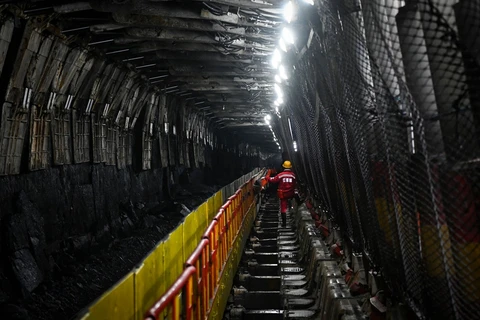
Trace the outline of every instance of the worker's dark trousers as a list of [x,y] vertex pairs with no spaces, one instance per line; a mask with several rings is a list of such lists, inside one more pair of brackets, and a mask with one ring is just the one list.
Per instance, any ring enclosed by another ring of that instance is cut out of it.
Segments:
[[284,193],[283,197],[280,200],[280,207],[282,223],[282,227],[286,227],[286,213],[289,207],[289,202],[294,196],[293,192],[292,194],[285,195]]

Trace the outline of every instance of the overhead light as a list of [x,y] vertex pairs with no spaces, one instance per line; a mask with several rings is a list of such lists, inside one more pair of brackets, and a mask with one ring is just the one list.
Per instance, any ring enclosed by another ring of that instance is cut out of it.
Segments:
[[279,111],[278,107],[275,107],[275,110],[278,114],[279,112]]
[[[284,8],[284,16],[285,20],[289,23],[291,22],[294,15],[294,6],[292,2],[293,1],[289,1]],[[309,0],[311,1],[313,0]]]
[[276,101],[273,103],[277,106],[279,106],[283,104],[283,102],[284,102],[282,97],[278,97]]
[[282,90],[276,82],[274,85],[274,88],[276,92],[279,97],[283,97],[283,93]]
[[314,0],[302,0],[305,2],[311,5],[314,5]]
[[281,83],[281,81],[282,81],[280,76],[278,75],[279,74],[275,75],[275,80],[277,83]]
[[285,27],[282,31],[282,39],[286,42],[284,43],[290,44],[294,44],[294,36],[292,32],[289,28]]
[[284,38],[280,38],[279,43],[279,45],[280,49],[284,51],[285,52],[287,52],[287,48],[284,40],[282,39]]
[[288,79],[288,77],[284,66],[282,65],[280,65],[279,68],[279,75],[281,79],[286,79],[284,80]]
[[271,63],[274,68],[277,68],[281,61],[281,55],[277,48],[275,49],[273,53]]
[[270,127],[271,127],[270,124],[271,116],[267,114],[264,118],[266,124]]

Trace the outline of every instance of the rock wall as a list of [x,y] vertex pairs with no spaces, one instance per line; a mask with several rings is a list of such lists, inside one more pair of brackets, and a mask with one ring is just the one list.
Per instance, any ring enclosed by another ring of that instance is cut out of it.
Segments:
[[[165,215],[176,215],[176,219],[180,219],[181,203],[185,204],[190,210],[214,193],[220,186],[212,185],[219,176],[223,179],[234,178],[212,169],[160,168],[137,172],[130,168],[119,170],[115,167],[101,164],[82,164],[56,167],[45,170],[16,175],[0,177],[0,263],[0,304],[27,296],[42,283],[52,278],[56,270],[63,265],[67,256],[74,260],[78,255],[87,255],[92,248],[108,246],[111,242],[131,235],[133,231],[155,227],[163,228]],[[202,185],[207,179],[211,186]],[[242,174],[241,169],[237,169],[238,175]],[[171,230],[160,230],[166,234]]]
[[114,238],[128,235],[141,218],[135,214],[134,205],[152,204],[159,203],[163,200],[162,191],[163,169],[159,169],[136,173],[131,170],[118,170],[111,166],[82,164],[78,165],[64,166],[17,176],[0,177],[0,222],[1,228],[0,253],[3,258],[0,263],[0,302],[20,293],[26,294],[36,288],[40,282],[50,277],[50,272],[54,268],[56,254],[63,250],[84,250],[90,247],[110,241]]

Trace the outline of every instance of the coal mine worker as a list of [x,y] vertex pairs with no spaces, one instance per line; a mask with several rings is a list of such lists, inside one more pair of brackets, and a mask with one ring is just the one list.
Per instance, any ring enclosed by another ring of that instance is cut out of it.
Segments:
[[296,195],[296,177],[292,170],[292,166],[291,162],[287,160],[283,164],[284,171],[278,174],[274,177],[269,177],[267,182],[274,183],[278,183],[277,194],[280,200],[280,207],[282,222],[282,226],[285,227],[286,225],[286,213],[289,206],[289,200],[293,199]]

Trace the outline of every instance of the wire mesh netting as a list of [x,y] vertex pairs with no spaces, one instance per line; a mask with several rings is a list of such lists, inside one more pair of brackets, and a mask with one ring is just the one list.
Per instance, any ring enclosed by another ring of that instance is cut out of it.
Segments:
[[[315,33],[309,49],[297,64],[286,108],[292,124],[293,136],[285,129],[284,143],[294,157],[297,174],[320,199],[355,250],[366,252],[376,266],[382,271],[394,299],[405,301],[422,317],[433,319],[480,319],[480,160],[479,155],[480,105],[480,0],[423,0],[411,1],[389,0],[322,0],[315,5],[317,10],[309,19]],[[291,140],[297,140],[298,152],[293,151]]]

